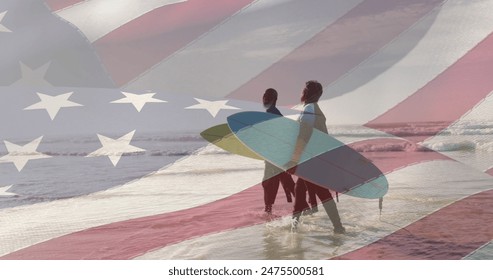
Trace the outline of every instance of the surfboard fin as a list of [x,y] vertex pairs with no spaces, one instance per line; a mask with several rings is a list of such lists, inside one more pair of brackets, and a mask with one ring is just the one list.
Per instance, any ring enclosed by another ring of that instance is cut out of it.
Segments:
[[339,202],[339,196],[337,191],[336,194],[336,201]]
[[381,217],[383,206],[383,197],[380,197],[379,200],[379,205],[380,215]]

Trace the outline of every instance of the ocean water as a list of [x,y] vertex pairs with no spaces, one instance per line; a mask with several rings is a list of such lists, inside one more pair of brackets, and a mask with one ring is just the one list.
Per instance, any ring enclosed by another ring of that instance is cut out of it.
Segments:
[[[101,147],[101,142],[93,135],[62,136],[44,139],[37,151],[51,157],[47,159],[28,162],[21,172],[17,171],[12,163],[5,163],[0,170],[0,186],[13,185],[8,191],[17,195],[13,196],[0,196],[0,208],[5,208],[70,198],[106,190],[140,178],[150,173],[170,164],[183,157],[189,156],[205,145],[205,141],[195,132],[181,132],[175,133],[164,132],[160,133],[150,133],[138,135],[132,139],[131,145],[144,149],[146,151],[123,154],[116,166],[112,165],[108,157],[118,155],[118,151],[110,151],[98,154],[96,158],[87,156]],[[31,141],[21,139],[16,142],[22,143]]]
[[[457,235],[457,245],[441,235],[446,236],[443,227],[446,223],[440,224],[409,226],[434,213],[440,221],[440,210],[472,195],[493,189],[493,177],[484,173],[493,165],[493,123],[465,123],[444,131],[441,123],[426,124],[414,127],[393,127],[388,131],[407,140],[401,142],[385,141],[369,142],[368,139],[381,139],[390,135],[369,128],[354,126],[329,126],[329,133],[369,158],[391,162],[404,157],[421,158],[422,153],[430,153],[430,148],[451,159],[426,161],[401,168],[386,174],[391,189],[384,199],[382,213],[378,207],[378,202],[341,195],[338,206],[347,234],[339,235],[332,234],[332,226],[321,206],[319,212],[302,218],[302,222],[296,231],[292,231],[290,214],[291,204],[285,203],[281,190],[278,195],[278,201],[274,208],[274,217],[264,216],[261,205],[253,210],[238,209],[237,218],[248,216],[266,220],[264,224],[234,229],[195,238],[143,254],[139,259],[319,259],[336,258],[364,247],[399,231],[408,233],[397,237],[394,246],[409,254],[391,253],[380,255],[362,255],[356,258],[404,259],[446,259],[450,258],[477,259],[493,259],[491,248],[493,230],[489,227],[485,229],[480,226],[493,217],[493,200],[483,201],[487,214],[473,217],[472,224],[477,224],[481,232],[476,232],[474,227]],[[432,243],[444,243],[446,248],[463,246],[472,234],[486,234],[486,243],[482,243],[464,256],[451,249],[438,254]],[[201,156],[211,156],[217,153],[223,156],[223,160],[233,165],[237,157],[223,152],[210,145],[201,152]],[[442,219],[461,219],[463,210],[459,206]],[[258,199],[262,200],[262,190],[258,188]],[[435,137],[437,130],[442,132]],[[415,139],[421,139],[417,145]]]
[[[347,231],[346,235],[334,235],[328,218],[320,206],[320,212],[302,217],[302,222],[296,231],[292,231],[290,215],[293,205],[286,202],[281,189],[274,207],[274,217],[263,214],[263,192],[259,184],[263,174],[263,162],[230,154],[202,140],[198,132],[165,134],[154,133],[134,138],[132,145],[144,147],[147,151],[124,155],[118,173],[108,175],[104,168],[109,162],[106,154],[89,164],[81,164],[72,183],[60,179],[59,173],[68,162],[85,162],[87,155],[98,148],[98,142],[84,137],[55,139],[42,146],[42,152],[57,158],[52,164],[30,171],[30,179],[22,178],[24,183],[10,190],[16,195],[0,197],[1,230],[0,235],[5,242],[0,248],[1,256],[38,243],[99,226],[155,215],[171,215],[176,213],[177,218],[168,224],[164,218],[160,227],[162,235],[176,235],[172,241],[150,246],[152,249],[134,254],[132,258],[143,259],[324,259],[344,256],[398,232],[409,233],[397,236],[394,246],[408,253],[408,258],[428,259],[442,258],[493,259],[491,244],[493,233],[489,228],[479,227],[482,243],[469,242],[467,237],[475,234],[474,229],[452,243],[440,223],[420,227],[412,225],[472,195],[483,193],[493,189],[493,176],[484,173],[493,166],[493,123],[465,123],[434,136],[441,124],[411,127],[392,127],[391,132],[400,138],[369,128],[357,126],[329,126],[329,133],[372,160],[385,163],[406,157],[420,158],[434,150],[449,158],[425,161],[388,172],[389,192],[384,198],[382,212],[378,206],[378,200],[370,200],[341,195],[337,206]],[[489,222],[481,219],[492,217],[492,200],[485,200],[483,208],[485,212],[472,222],[479,225]],[[422,244],[446,243],[445,248],[470,246],[458,253],[450,248],[448,255],[436,255],[436,247]],[[390,259],[403,258],[402,251],[381,255],[364,255],[358,257]],[[183,238],[183,233],[173,231],[192,220],[194,225],[188,228],[197,233]],[[446,219],[463,215],[460,208],[451,210]],[[225,212],[236,221],[229,225]],[[215,208],[199,208],[216,204],[222,206]],[[83,178],[83,186],[74,182]],[[1,178],[8,178],[11,174],[3,173]],[[155,242],[151,237],[143,244]],[[373,143],[370,139],[385,139]],[[461,225],[461,217],[455,223]],[[201,216],[202,211],[211,211]],[[415,139],[421,140],[418,146]]]

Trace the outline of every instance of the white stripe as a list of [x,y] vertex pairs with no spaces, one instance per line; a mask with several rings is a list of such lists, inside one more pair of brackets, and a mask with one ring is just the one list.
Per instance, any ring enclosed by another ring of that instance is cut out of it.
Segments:
[[[449,0],[440,8],[435,10],[405,32],[388,45],[348,74],[325,89],[325,95],[347,93],[332,99],[319,102],[322,109],[330,115],[329,123],[363,124],[377,117],[408,97],[432,80],[463,56],[493,31],[493,1],[472,0],[474,1]],[[357,81],[368,79],[367,77],[376,77],[374,70],[380,71],[381,64],[391,60],[398,54],[403,53],[404,49],[408,53],[404,58],[369,82],[358,88],[346,93]],[[429,29],[412,51],[407,51],[409,42],[415,42],[430,25]]]
[[[453,159],[475,168],[484,172],[491,168],[493,164],[493,93],[489,93],[491,94],[457,121],[439,134],[423,142],[423,145],[440,152]],[[468,148],[472,151],[467,151]]]
[[[304,223],[297,234],[290,233],[290,221],[289,217],[263,225],[259,225],[196,238],[176,244],[142,255],[137,259],[328,259],[358,249],[374,242],[460,199],[476,193],[491,189],[493,184],[492,177],[456,162],[448,161],[433,161],[404,168],[387,175],[390,192],[384,197],[382,217],[379,217],[378,202],[346,196],[341,196],[337,206],[348,233],[344,237],[333,236],[331,223],[321,206],[316,216],[304,218]],[[276,213],[276,204],[273,209]]]
[[188,1],[186,0],[148,0],[144,1],[136,0],[89,0],[56,12],[56,14],[75,25],[88,39],[90,42],[94,42],[109,33],[123,25],[157,8],[168,5]]
[[311,38],[350,10],[363,0],[334,1],[320,0],[299,1],[295,0],[259,0],[241,11],[208,33],[181,50],[126,86],[130,90],[142,88],[156,88],[172,93],[216,98],[225,96],[258,74]]

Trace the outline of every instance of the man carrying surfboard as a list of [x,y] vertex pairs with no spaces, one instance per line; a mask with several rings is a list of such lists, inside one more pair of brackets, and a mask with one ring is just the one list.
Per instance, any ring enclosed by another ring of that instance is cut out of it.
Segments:
[[[275,201],[280,183],[281,183],[285,192],[286,196],[288,202],[292,202],[292,195],[294,195],[294,187],[295,183],[290,174],[284,171],[270,163],[265,161],[264,177],[263,178],[262,184],[264,191],[265,212],[271,215],[272,211],[272,206]],[[268,88],[265,92],[263,96],[263,103],[267,113],[275,114],[282,116],[281,112],[277,109],[276,104],[278,94],[276,90],[272,88]]]
[[[298,118],[300,125],[300,129],[299,133],[289,167],[294,166],[291,170],[292,173],[299,162],[304,149],[310,138],[314,128],[328,134],[325,116],[319,107],[317,103],[323,92],[323,86],[317,81],[312,80],[305,83],[305,87],[302,92],[301,101],[303,104],[303,110]],[[339,214],[331,193],[328,189],[305,180],[299,177],[295,185],[295,200],[293,214],[293,226],[295,229],[299,222],[299,218],[303,211],[309,209],[308,203],[306,201],[306,192],[309,190],[317,195],[322,202],[325,209],[334,227],[334,233],[341,234],[345,233],[345,229],[342,225]]]

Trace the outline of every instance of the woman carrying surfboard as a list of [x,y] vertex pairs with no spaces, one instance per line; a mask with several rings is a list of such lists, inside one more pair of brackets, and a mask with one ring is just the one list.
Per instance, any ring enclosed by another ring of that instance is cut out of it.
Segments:
[[[296,167],[307,144],[312,134],[314,128],[328,134],[325,116],[319,107],[317,103],[323,92],[323,86],[317,81],[311,80],[306,83],[301,96],[301,102],[303,102],[303,109],[298,118],[300,125],[300,131],[297,139],[295,148],[289,165]],[[303,211],[310,208],[306,200],[306,192],[309,190],[317,195],[322,202],[323,206],[329,217],[334,227],[334,233],[341,234],[345,233],[345,229],[342,225],[339,214],[331,193],[328,189],[305,180],[299,177],[295,184],[295,200],[293,214],[293,227],[295,228],[299,222],[299,218]]]

